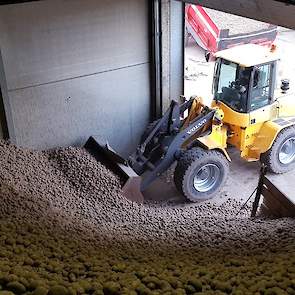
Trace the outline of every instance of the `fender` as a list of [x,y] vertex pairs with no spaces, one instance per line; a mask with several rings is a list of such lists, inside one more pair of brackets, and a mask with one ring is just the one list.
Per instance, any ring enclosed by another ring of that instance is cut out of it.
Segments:
[[262,154],[269,150],[272,146],[279,133],[283,130],[291,126],[295,126],[295,117],[286,117],[284,118],[278,118],[271,121],[265,122],[262,126],[255,140],[251,149],[257,156],[257,158],[259,158],[261,154]]
[[208,135],[198,138],[197,141],[203,146],[209,150],[218,150],[223,153],[226,158],[227,158],[230,163],[231,159],[226,150],[227,144],[227,130],[226,126],[217,125],[213,125],[212,128],[212,132]]

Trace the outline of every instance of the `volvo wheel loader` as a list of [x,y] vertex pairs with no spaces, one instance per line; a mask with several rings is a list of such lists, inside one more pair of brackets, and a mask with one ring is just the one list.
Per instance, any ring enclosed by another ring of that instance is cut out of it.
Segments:
[[124,182],[123,192],[126,197],[134,201],[143,202],[142,192],[175,162],[177,162],[174,174],[174,181],[177,188],[187,199],[193,202],[213,197],[225,182],[229,171],[230,157],[227,152],[227,146],[235,146],[240,152],[241,157],[247,161],[260,161],[268,166],[269,170],[275,173],[283,173],[295,168],[295,96],[289,92],[289,80],[283,80],[277,88],[276,79],[276,71],[278,58],[275,52],[259,45],[247,44],[224,50],[216,53],[216,59],[213,83],[213,90],[214,98],[211,107],[203,104],[201,98],[193,97],[181,104],[173,100],[163,117],[149,125],[136,151],[127,159],[123,159],[109,145],[99,142],[93,135],[84,146],[95,156],[121,177]]

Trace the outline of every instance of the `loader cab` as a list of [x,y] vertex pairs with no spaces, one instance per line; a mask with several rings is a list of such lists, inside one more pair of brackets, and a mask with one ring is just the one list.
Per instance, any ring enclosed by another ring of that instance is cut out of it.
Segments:
[[258,45],[250,44],[235,47],[233,48],[224,50],[217,53],[217,57],[214,74],[213,90],[214,100],[221,102],[234,111],[239,113],[246,114],[259,109],[265,107],[273,102],[275,84],[276,58],[273,54],[269,54],[269,50]]
[[274,92],[274,80],[275,62],[266,63],[249,67],[242,66],[234,62],[223,59],[218,59],[216,65],[214,79],[214,100],[222,102],[235,111],[241,113],[248,113],[271,104]]

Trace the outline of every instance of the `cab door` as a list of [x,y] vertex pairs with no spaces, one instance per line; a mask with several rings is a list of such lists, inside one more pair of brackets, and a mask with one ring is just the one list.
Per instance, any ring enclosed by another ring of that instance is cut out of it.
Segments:
[[273,83],[275,76],[275,63],[269,63],[267,64],[263,64],[255,67],[252,73],[249,100],[249,104],[248,106],[250,114],[250,125],[260,124],[273,118],[276,118],[278,114],[278,104],[274,100],[274,83]]
[[[278,111],[278,103],[274,101],[274,87],[275,65],[273,62],[254,67],[251,76],[251,82],[249,96],[248,101],[249,119],[249,123],[248,127],[243,130],[241,138],[241,156],[249,161],[258,159],[259,151],[256,151],[255,144],[254,144],[258,138],[261,129],[264,123],[277,117]],[[259,140],[263,140],[261,137]]]

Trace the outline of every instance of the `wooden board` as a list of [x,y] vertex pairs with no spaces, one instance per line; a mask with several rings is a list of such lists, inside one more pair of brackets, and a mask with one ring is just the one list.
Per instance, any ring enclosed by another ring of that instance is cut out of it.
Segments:
[[[266,179],[269,181],[281,191],[292,203],[295,203],[295,183],[292,183],[292,181],[295,171],[291,171],[291,172],[284,174],[277,175],[275,174],[270,174],[266,176]],[[292,178],[291,176],[292,174]],[[291,182],[290,180],[291,178]]]
[[[271,181],[268,176],[265,176],[263,180],[263,185],[262,192],[263,198],[263,203],[261,207],[261,212],[265,215],[270,215],[276,217],[295,217],[295,191],[287,188],[291,188],[290,184],[284,183],[280,180],[273,181],[273,176]],[[285,177],[286,181],[289,179]]]

